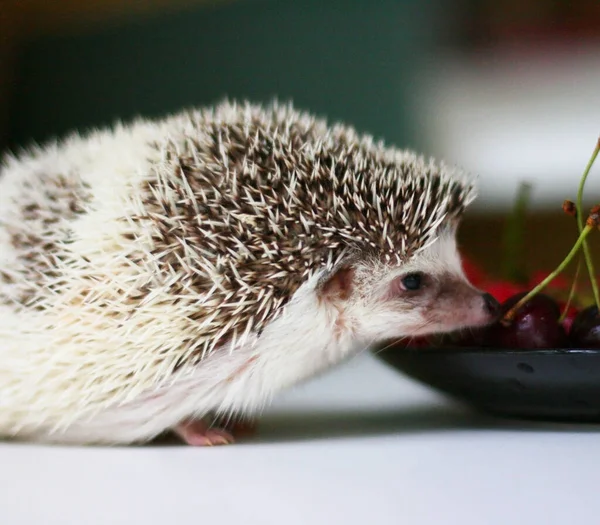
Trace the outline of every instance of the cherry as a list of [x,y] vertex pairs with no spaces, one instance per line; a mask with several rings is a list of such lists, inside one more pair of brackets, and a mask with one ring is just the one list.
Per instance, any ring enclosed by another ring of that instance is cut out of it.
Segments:
[[[503,319],[489,326],[485,331],[483,342],[484,346],[506,348],[559,348],[567,345],[567,337],[565,329],[559,322],[560,308],[556,301],[547,295],[538,293],[526,301],[513,315],[509,321]],[[528,293],[522,292],[511,297],[501,305],[501,315],[503,316],[517,305]]]
[[580,311],[574,320],[569,334],[569,338],[572,345],[582,348],[600,348],[600,315],[598,315],[598,309],[596,305],[592,305]]
[[563,312],[562,316],[562,324],[566,332],[570,333],[573,324],[575,319],[579,315],[579,310],[573,306],[569,306],[567,303],[561,302],[560,305],[561,311]]

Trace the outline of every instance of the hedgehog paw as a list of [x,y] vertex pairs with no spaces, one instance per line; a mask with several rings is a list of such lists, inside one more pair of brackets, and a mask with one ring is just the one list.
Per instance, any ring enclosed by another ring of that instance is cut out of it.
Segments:
[[174,432],[187,444],[191,446],[213,446],[230,444],[234,442],[234,438],[232,434],[226,430],[217,428],[210,428],[205,421],[198,419],[185,421],[181,423],[174,428]]

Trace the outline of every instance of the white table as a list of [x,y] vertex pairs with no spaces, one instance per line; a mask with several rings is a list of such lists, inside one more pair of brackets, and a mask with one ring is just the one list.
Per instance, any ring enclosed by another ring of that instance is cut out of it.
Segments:
[[405,524],[410,525],[517,525],[592,524],[600,522],[600,432],[597,428],[522,424],[476,416],[463,410],[425,388],[400,376],[367,354],[285,396],[269,412],[257,437],[234,446],[202,449],[171,445],[130,448],[65,448],[0,444],[0,525],[190,524],[235,525]]

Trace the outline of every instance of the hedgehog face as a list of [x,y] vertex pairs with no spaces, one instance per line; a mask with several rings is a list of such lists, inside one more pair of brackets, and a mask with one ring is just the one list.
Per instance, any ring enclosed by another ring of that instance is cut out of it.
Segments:
[[494,321],[498,311],[498,303],[490,296],[472,286],[464,274],[455,241],[454,229],[446,228],[435,242],[402,264],[388,264],[372,258],[357,263],[351,271],[347,270],[341,274],[344,278],[338,278],[338,283],[346,283],[342,289],[347,289],[347,312],[354,312],[353,318],[360,321],[355,324],[355,330],[363,335],[365,339],[374,341],[402,337],[413,337],[436,333],[453,331],[461,328],[481,326]]

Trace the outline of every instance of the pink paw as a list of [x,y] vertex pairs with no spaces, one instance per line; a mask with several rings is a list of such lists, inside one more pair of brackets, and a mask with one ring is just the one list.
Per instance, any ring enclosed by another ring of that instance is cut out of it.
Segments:
[[209,428],[207,424],[202,420],[190,420],[182,423],[175,427],[174,432],[187,444],[191,446],[211,446],[231,444],[235,441],[233,435],[229,432],[223,429],[213,428]]

